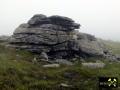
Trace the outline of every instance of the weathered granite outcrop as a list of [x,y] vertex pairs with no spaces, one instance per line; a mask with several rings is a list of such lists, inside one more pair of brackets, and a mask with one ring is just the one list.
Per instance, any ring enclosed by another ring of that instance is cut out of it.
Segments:
[[15,30],[10,40],[10,42],[11,46],[16,48],[23,49],[39,54],[43,52],[47,54],[48,56],[48,58],[58,59],[62,59],[79,57],[83,57],[100,56],[105,56],[105,52],[102,43],[98,42],[96,38],[93,36],[88,34],[82,33],[74,29],[79,29],[80,25],[81,24],[74,23],[76,22],[71,19],[66,17],[58,16],[52,16],[48,17],[44,15],[40,14],[36,14],[38,15],[34,15],[28,22],[29,23],[22,24]]

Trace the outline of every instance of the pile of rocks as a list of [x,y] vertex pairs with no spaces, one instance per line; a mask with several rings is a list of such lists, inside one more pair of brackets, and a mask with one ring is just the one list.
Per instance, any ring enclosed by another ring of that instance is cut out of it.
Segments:
[[97,40],[94,36],[87,34],[81,33],[74,29],[79,29],[80,25],[81,24],[74,23],[76,22],[69,18],[68,17],[58,16],[57,15],[48,17],[44,15],[40,14],[36,14],[38,15],[34,15],[28,22],[29,23],[22,24],[15,30],[13,35],[11,37],[10,42],[11,46],[16,48],[23,49],[39,54],[44,53],[45,58],[52,59],[67,59],[83,57],[99,56],[103,56],[105,55],[103,45],[99,42]]

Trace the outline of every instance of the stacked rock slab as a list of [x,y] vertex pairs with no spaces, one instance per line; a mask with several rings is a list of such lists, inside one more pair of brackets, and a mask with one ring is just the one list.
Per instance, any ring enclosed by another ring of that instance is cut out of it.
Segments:
[[102,56],[104,55],[104,51],[101,45],[94,36],[88,34],[80,33],[76,30],[74,29],[79,29],[80,25],[80,24],[75,23],[72,19],[68,18],[69,17],[57,16],[58,15],[48,17],[44,15],[40,14],[36,14],[38,15],[34,15],[28,22],[29,23],[22,24],[15,30],[10,40],[10,43],[12,46],[13,47],[21,49],[24,49],[32,52],[37,53],[45,52],[48,56],[50,58],[57,58],[61,59],[78,57],[97,56]]

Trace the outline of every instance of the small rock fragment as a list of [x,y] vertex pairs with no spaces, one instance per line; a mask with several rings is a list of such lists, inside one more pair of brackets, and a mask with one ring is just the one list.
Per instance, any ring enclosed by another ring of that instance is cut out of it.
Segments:
[[88,63],[82,63],[83,66],[90,68],[104,68],[105,66],[105,64],[103,63],[94,63],[90,62]]
[[63,87],[67,87],[68,88],[72,86],[73,85],[64,84],[66,83],[61,83],[60,86]]
[[73,63],[67,60],[63,59],[57,59],[56,62],[60,64],[71,65],[73,65]]
[[60,65],[58,64],[46,64],[48,65],[43,65],[44,68],[53,68],[60,67]]

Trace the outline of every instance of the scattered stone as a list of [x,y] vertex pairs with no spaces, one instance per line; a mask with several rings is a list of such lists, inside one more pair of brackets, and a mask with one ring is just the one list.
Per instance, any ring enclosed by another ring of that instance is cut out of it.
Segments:
[[46,64],[48,65],[43,65],[44,68],[53,68],[60,67],[60,65],[58,64]]
[[63,59],[56,59],[56,63],[68,65],[73,65],[73,63],[67,60]]
[[45,52],[41,52],[40,56],[40,60],[41,59],[44,61],[48,61],[48,57],[46,53]]
[[62,83],[61,82],[60,87],[66,87],[67,88],[72,87],[72,85],[64,84],[66,83]]
[[105,64],[103,63],[95,63],[89,62],[91,63],[82,63],[83,66],[90,68],[104,68],[105,66]]
[[32,59],[33,64],[36,64],[37,62],[37,58],[35,56],[33,60]]
[[107,54],[104,55],[106,59],[107,57],[109,60],[110,61],[118,61],[119,60],[119,56],[117,55],[115,55],[111,52],[107,51]]

